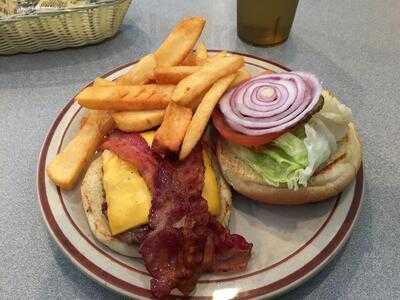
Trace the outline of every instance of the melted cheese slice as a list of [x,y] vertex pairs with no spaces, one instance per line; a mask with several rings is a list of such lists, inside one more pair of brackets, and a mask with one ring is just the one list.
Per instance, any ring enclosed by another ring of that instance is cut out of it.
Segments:
[[[103,165],[103,186],[105,191],[107,206],[107,215],[112,236],[138,226],[143,225],[148,223],[148,217],[151,206],[151,193],[145,182],[133,165],[121,159],[111,151],[105,150],[102,155]],[[220,214],[220,200],[217,180],[207,151],[203,150],[203,158],[205,169],[204,185],[202,195],[207,200],[209,211],[212,215],[217,216]],[[150,146],[154,137],[154,131],[149,131],[141,134]]]
[[206,150],[203,150],[203,160],[205,168],[204,183],[202,193],[203,198],[207,201],[208,205],[208,209],[210,213],[215,216],[219,216],[221,208],[219,192],[216,176],[212,167],[211,161],[209,155]]
[[103,165],[103,186],[106,194],[107,210],[107,214],[112,235],[114,235],[135,227],[148,223],[148,218],[152,197],[149,189],[144,180],[133,165],[121,159],[111,151],[105,150],[102,155]]

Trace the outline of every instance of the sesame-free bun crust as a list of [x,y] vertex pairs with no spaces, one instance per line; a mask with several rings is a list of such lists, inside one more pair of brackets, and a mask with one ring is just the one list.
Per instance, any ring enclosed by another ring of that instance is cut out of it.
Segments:
[[[81,195],[82,203],[90,229],[97,240],[107,246],[111,249],[123,255],[131,257],[141,257],[138,251],[138,247],[135,245],[130,245],[115,238],[111,234],[108,222],[102,211],[102,205],[105,200],[105,195],[103,187],[103,172],[102,167],[103,165],[101,156],[93,161],[90,165],[82,182],[81,189]],[[231,205],[231,193],[230,188],[224,179],[221,172],[218,167],[217,158],[209,151],[210,156],[217,180],[221,202],[221,213],[217,219],[225,226],[227,226],[229,221]]]
[[328,162],[323,168],[318,170],[310,180],[307,187],[304,187],[297,190],[291,190],[285,187],[275,187],[267,184],[263,180],[253,169],[229,151],[224,140],[219,139],[217,147],[217,154],[220,165],[225,178],[232,187],[238,192],[254,200],[268,204],[273,204],[296,205],[307,203],[322,201],[339,194],[350,184],[355,177],[361,164],[362,150],[361,143],[358,135],[353,123],[349,123],[348,134],[342,143],[341,143],[337,152],[332,155]]

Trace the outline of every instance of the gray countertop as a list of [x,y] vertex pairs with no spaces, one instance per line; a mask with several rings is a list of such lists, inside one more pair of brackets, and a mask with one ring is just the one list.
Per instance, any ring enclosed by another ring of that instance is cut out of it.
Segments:
[[47,130],[66,101],[84,84],[101,74],[155,49],[176,21],[186,15],[202,15],[208,20],[203,39],[209,48],[221,48],[249,53],[277,61],[294,69],[308,70],[318,75],[330,89],[351,108],[358,122],[364,144],[365,184],[364,206],[353,233],[345,247],[329,265],[314,278],[284,297],[290,299],[355,299],[400,299],[400,228],[399,224],[400,208],[400,162],[399,88],[400,26],[400,2],[396,0],[301,0],[299,6],[291,36],[283,45],[272,48],[256,48],[243,43],[236,37],[236,1],[134,0],[120,32],[116,37],[98,45],[75,49],[0,57],[0,157],[1,161],[0,198],[0,298],[72,299],[115,298],[120,297],[90,280],[65,258],[48,233],[42,220],[36,197],[36,164],[39,151]]

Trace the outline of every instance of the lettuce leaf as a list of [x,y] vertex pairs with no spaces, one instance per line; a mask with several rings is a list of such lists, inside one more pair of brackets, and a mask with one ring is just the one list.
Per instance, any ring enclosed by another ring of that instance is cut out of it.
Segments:
[[272,145],[277,147],[281,149],[295,162],[299,164],[304,167],[308,164],[307,150],[302,140],[295,135],[289,132],[284,134],[280,137],[272,142]]
[[335,137],[329,130],[321,120],[317,118],[312,118],[305,126],[306,138],[304,139],[304,143],[308,153],[308,164],[306,168],[298,171],[297,175],[299,179],[298,181],[299,185],[306,186],[310,177],[314,174],[315,170],[322,164],[329,159],[330,155],[337,150],[337,145]]
[[307,150],[302,140],[292,133],[286,133],[269,145],[256,151],[236,144],[229,143],[230,150],[238,157],[243,160],[256,172],[262,177],[264,181],[273,186],[279,186],[282,184],[295,188],[299,179],[298,175],[298,171],[303,169],[308,165]]
[[344,138],[347,132],[348,127],[348,123],[353,121],[352,113],[350,108],[345,105],[341,103],[328,91],[325,90],[321,93],[324,98],[324,104],[321,110],[312,117],[317,118],[321,120],[329,130],[335,137],[337,142]]

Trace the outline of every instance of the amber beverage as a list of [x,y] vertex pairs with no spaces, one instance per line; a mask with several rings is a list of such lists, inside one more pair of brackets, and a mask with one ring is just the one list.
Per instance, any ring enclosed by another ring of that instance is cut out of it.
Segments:
[[239,37],[247,43],[263,46],[272,46],[284,42],[288,37],[294,20],[296,9],[298,4],[298,0],[237,0],[237,28]]

